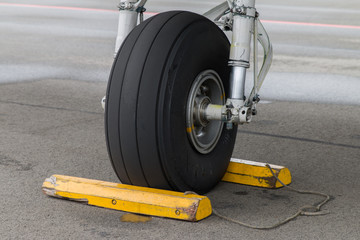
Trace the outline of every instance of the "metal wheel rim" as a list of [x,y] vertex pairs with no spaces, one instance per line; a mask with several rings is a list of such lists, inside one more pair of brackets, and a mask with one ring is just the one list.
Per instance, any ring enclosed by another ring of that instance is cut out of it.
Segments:
[[225,105],[225,91],[220,77],[214,70],[205,70],[198,75],[195,79],[190,90],[187,103],[186,120],[187,133],[191,143],[197,151],[203,154],[206,154],[210,152],[214,149],[218,142],[224,125],[221,121],[207,121],[200,117],[203,113],[203,107],[207,104],[212,104]]

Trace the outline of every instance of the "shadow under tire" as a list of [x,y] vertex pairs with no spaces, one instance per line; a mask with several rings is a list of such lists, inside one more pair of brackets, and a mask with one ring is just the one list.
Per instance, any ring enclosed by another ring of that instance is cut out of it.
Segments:
[[[204,17],[193,13],[180,11],[173,11],[159,14],[145,21],[136,27],[124,41],[113,64],[106,94],[105,121],[105,128],[106,140],[109,156],[115,171],[122,183],[148,187],[186,191],[190,190],[199,193],[204,193],[212,189],[221,179],[225,173],[231,157],[236,137],[237,127],[227,130],[221,122],[218,128],[219,133],[210,149],[204,152],[198,150],[189,134],[193,129],[189,128],[188,123],[189,94],[194,87],[194,82],[205,72],[217,79],[209,81],[209,87],[214,86],[220,81],[226,94],[228,90],[229,69],[227,65],[229,53],[229,43],[225,35],[215,24]],[[222,102],[226,96],[221,96]],[[213,94],[217,99],[218,94]]]

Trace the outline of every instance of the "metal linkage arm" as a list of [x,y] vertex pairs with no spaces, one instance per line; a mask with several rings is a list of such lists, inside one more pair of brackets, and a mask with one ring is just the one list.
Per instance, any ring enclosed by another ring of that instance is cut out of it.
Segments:
[[[257,76],[257,80],[248,98],[247,97],[247,101],[246,105],[251,105],[253,101],[257,101],[258,96],[258,92],[260,89],[270,68],[272,62],[273,52],[273,48],[268,35],[265,29],[261,23],[260,20],[257,20],[257,40],[261,45],[263,49],[263,52],[264,56],[262,65],[259,73],[258,74],[256,69],[254,69],[255,73],[255,76]],[[253,57],[257,62],[257,55]]]
[[212,21],[216,22],[217,21],[229,11],[229,6],[228,2],[223,2],[223,3],[219,5],[204,13],[203,15]]

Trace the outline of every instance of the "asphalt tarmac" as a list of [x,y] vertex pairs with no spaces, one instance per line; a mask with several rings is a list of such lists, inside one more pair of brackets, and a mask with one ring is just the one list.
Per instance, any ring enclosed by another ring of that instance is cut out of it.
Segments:
[[[47,197],[41,191],[42,182],[53,173],[118,182],[107,155],[103,124],[103,111],[99,102],[105,93],[108,76],[111,68],[117,25],[116,1],[71,1],[22,0],[0,2],[0,233],[0,239],[256,239],[360,239],[360,209],[357,202],[360,197],[359,171],[360,146],[360,3],[352,0],[342,1],[315,1],[308,0],[291,3],[287,1],[257,1],[259,10],[274,45],[274,61],[261,93],[263,101],[258,108],[259,113],[251,124],[240,126],[233,157],[288,166],[293,176],[292,188],[324,192],[332,196],[331,201],[322,208],[330,214],[311,217],[302,216],[276,229],[267,231],[248,229],[212,216],[197,223],[192,223],[155,217],[145,223],[122,222],[120,218],[125,213]],[[214,208],[226,216],[255,225],[271,225],[293,214],[300,206],[320,202],[322,197],[295,194],[284,189],[270,190],[221,182],[215,189],[208,194]],[[154,12],[175,9],[191,10],[200,13],[215,5],[218,1],[177,1],[164,3],[150,0],[148,10]]]

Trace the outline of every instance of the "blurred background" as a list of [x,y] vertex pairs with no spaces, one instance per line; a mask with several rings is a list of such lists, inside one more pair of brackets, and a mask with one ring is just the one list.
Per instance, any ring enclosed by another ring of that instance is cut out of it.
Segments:
[[[273,1],[257,0],[257,7],[274,47],[274,61],[269,75],[260,93],[263,98],[269,99],[326,102],[360,105],[360,94],[358,94],[360,73],[360,3],[353,0],[341,1],[327,1],[317,0],[313,1],[277,0]],[[70,1],[24,0],[0,2],[1,16],[0,28],[2,35],[0,42],[1,49],[0,82],[25,81],[46,77],[67,78],[79,80],[106,81],[111,67],[117,27],[117,0],[102,1],[88,0]],[[203,13],[222,1],[166,1],[150,0],[146,6],[150,13],[179,9]],[[15,70],[18,74],[14,75]]]

